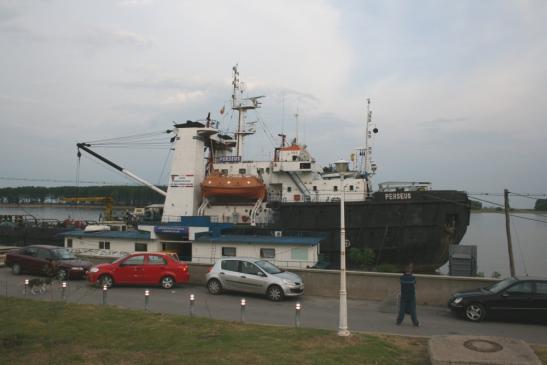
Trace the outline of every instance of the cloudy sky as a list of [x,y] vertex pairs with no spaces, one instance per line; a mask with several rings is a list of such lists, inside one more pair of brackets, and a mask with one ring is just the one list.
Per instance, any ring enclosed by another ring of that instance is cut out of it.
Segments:
[[[283,132],[296,136],[295,112],[299,111],[298,135],[322,165],[348,156],[363,143],[366,99],[371,97],[374,121],[380,132],[374,139],[374,160],[380,166],[374,182],[395,180],[432,181],[434,188],[499,193],[505,188],[518,193],[547,193],[547,129],[545,125],[547,87],[547,2],[542,0],[426,1],[242,1],[124,0],[114,1],[0,0],[0,186],[68,184],[72,180],[129,183],[124,177],[84,156],[78,169],[75,143],[166,130],[176,121],[203,119],[210,111],[227,132],[235,129],[233,114],[220,115],[221,106],[229,107],[231,68],[237,63],[249,95],[267,95],[258,114],[248,116],[266,127],[248,141],[248,157],[269,159],[274,148],[268,136]],[[165,183],[168,149],[103,149],[97,150],[153,183]]]

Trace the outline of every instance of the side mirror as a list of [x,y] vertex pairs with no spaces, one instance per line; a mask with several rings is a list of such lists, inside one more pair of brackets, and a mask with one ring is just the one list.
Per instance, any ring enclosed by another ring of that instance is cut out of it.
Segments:
[[266,276],[262,271],[258,271],[257,275],[261,277],[265,277]]

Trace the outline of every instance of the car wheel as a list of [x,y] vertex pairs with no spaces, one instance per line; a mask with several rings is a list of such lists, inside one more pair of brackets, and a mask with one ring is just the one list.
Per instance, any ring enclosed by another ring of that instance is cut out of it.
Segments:
[[108,288],[112,287],[113,285],[113,278],[109,275],[105,275],[107,274],[103,275],[97,280],[101,288],[102,287],[106,286]]
[[268,298],[273,301],[278,301],[282,300],[284,296],[284,293],[280,286],[274,285],[273,285],[268,288],[267,293]]
[[465,309],[465,317],[470,321],[474,322],[478,322],[484,319],[486,312],[485,308],[482,304],[476,303],[472,303],[468,305],[467,305]]
[[68,272],[64,269],[59,269],[55,275],[57,280],[59,281],[63,281],[67,280],[68,276]]
[[222,290],[222,286],[220,282],[216,279],[212,279],[207,283],[207,287],[210,294],[215,295],[221,294]]
[[165,289],[170,289],[174,286],[175,282],[173,278],[169,276],[166,276],[161,279],[161,286]]
[[21,268],[19,264],[13,264],[12,269],[12,273],[15,275],[20,275],[21,273]]

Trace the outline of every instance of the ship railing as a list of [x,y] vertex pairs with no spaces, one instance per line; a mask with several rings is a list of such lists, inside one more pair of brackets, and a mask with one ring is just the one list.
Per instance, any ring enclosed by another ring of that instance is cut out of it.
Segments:
[[[295,203],[322,202],[340,202],[341,197],[339,192],[331,193],[317,192],[313,192],[308,196],[302,196],[297,193],[298,197],[296,200],[293,195],[288,198],[285,196],[282,197],[277,195],[273,196],[273,195],[268,196],[268,202],[273,203],[277,202],[284,203]],[[345,191],[345,201],[361,201],[365,198],[369,198],[371,195],[370,193],[366,194],[366,197],[364,192],[352,191]]]

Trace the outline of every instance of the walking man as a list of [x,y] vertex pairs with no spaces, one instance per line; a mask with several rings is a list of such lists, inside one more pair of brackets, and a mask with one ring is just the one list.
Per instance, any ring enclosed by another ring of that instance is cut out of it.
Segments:
[[410,314],[414,326],[419,326],[419,324],[416,313],[416,301],[415,290],[416,280],[412,273],[413,269],[413,265],[409,264],[400,279],[401,290],[400,297],[400,302],[399,313],[396,322],[397,326],[401,324],[404,318],[405,314]]

